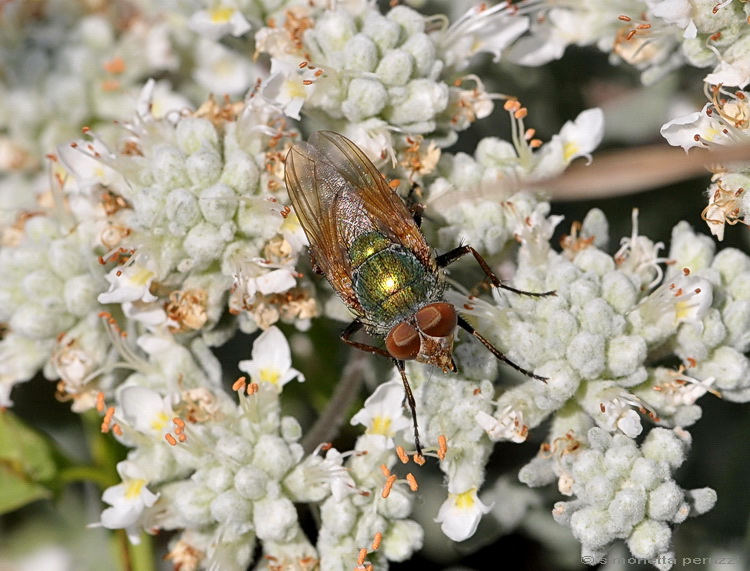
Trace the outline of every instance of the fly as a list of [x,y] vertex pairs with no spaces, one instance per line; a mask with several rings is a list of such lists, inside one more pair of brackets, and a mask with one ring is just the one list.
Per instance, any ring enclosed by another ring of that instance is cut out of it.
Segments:
[[[459,326],[475,337],[497,358],[523,374],[542,381],[546,379],[516,365],[473,328],[444,297],[446,282],[444,268],[467,254],[472,254],[493,286],[523,295],[548,296],[555,292],[534,293],[518,290],[502,283],[477,251],[469,245],[462,245],[442,255],[436,255],[426,241],[414,216],[361,149],[343,135],[329,131],[318,131],[306,142],[296,142],[287,154],[285,168],[285,181],[292,204],[310,244],[310,253],[314,271],[323,274],[344,303],[355,313],[356,317],[340,336],[343,341],[358,349],[391,358],[400,374],[413,421],[416,451],[421,455],[415,400],[405,372],[405,360],[414,360],[449,371],[457,371],[452,355],[455,331]],[[385,349],[353,340],[352,336],[362,329],[371,336],[385,340]]]

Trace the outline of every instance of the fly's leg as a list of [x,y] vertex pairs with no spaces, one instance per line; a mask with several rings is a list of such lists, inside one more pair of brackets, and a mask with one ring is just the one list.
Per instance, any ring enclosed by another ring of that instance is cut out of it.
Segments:
[[[520,290],[504,284],[494,273],[487,263],[475,249],[467,244],[456,248],[436,258],[437,263],[440,267],[444,267],[456,261],[465,255],[471,253],[478,263],[493,286],[507,290],[521,295],[525,295],[537,297],[543,297],[556,295],[555,291],[541,292],[531,292]],[[459,316],[458,319],[458,325],[479,340],[494,356],[514,369],[529,377],[546,382],[546,378],[535,374],[521,367],[509,359],[471,326],[466,320]]]
[[363,328],[364,324],[358,319],[352,322],[341,334],[342,341],[360,350],[384,356],[390,358],[394,363],[402,379],[407,403],[411,411],[413,422],[415,443],[415,447],[418,455],[422,457],[422,452],[417,421],[416,406],[415,400],[405,372],[405,368],[404,361],[395,359],[385,350],[374,346],[352,340],[350,337]]
[[421,225],[425,208],[425,205],[421,202],[422,194],[420,186],[414,181],[409,191],[405,202],[417,226],[421,229]]
[[359,319],[355,319],[340,335],[341,340],[351,346],[363,351],[380,355],[392,359],[393,357],[384,349],[363,343],[352,340],[351,337],[353,335],[364,327],[364,325]]
[[493,286],[507,290],[518,294],[539,297],[553,296],[556,295],[555,291],[541,292],[531,292],[517,289],[503,283],[494,273],[487,263],[475,249],[468,245],[463,245],[437,257],[436,259],[438,266],[444,267],[456,261],[465,255],[471,253],[478,263]]
[[547,381],[547,378],[535,374],[521,367],[509,359],[501,352],[489,341],[480,334],[464,319],[460,316],[458,316],[458,325],[479,340],[495,357],[521,373],[531,378],[545,382]]
[[415,400],[405,372],[405,364],[403,360],[392,359],[401,376],[405,391],[406,399],[412,415],[416,453],[420,456],[422,456],[422,452],[419,435]]

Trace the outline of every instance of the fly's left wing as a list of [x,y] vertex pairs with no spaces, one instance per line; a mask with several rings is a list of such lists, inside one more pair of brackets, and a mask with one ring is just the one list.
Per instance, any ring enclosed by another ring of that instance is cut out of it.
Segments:
[[340,237],[332,203],[336,200],[337,191],[331,180],[333,174],[318,150],[308,142],[297,142],[288,152],[285,164],[285,181],[292,205],[309,241],[311,253],[315,262],[344,302],[355,312],[362,313],[362,308],[352,287],[352,275],[344,242]]

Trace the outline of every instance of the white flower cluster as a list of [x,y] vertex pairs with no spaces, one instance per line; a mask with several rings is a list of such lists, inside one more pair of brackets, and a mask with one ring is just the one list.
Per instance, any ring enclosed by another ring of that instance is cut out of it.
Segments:
[[[654,83],[669,73],[686,65],[712,69],[704,78],[705,90],[710,100],[701,111],[677,117],[664,125],[661,132],[670,144],[688,149],[695,147],[713,149],[747,143],[748,115],[747,93],[742,91],[750,82],[750,33],[746,25],[750,10],[744,2],[693,0],[630,0],[616,3],[575,1],[560,5],[555,2],[535,2],[521,3],[527,13],[537,12],[530,33],[514,43],[507,54],[507,58],[524,65],[538,65],[560,58],[568,45],[595,45],[616,61],[623,61],[643,71],[642,80],[645,84]],[[723,240],[725,224],[748,223],[748,207],[745,192],[749,181],[746,163],[727,160],[713,168],[714,178],[706,193],[709,202],[702,214],[712,233]]]
[[[58,0],[36,7],[22,1],[8,2],[3,6],[0,21],[0,49],[2,53],[3,81],[0,85],[0,96],[4,102],[0,114],[0,172],[23,171],[30,173],[39,168],[43,157],[61,142],[77,135],[85,122],[119,120],[131,110],[144,79],[178,69],[181,57],[177,38],[178,32],[155,14],[148,2],[140,3],[128,25],[118,25],[117,11],[90,10],[75,1]],[[187,103],[187,99],[174,94],[170,97],[174,103]]]
[[196,363],[174,355],[183,348],[155,340],[160,355],[170,352],[168,367],[185,372],[181,391],[164,383],[167,371],[131,375],[117,391],[117,405],[105,414],[105,423],[132,451],[117,467],[123,482],[106,490],[102,499],[112,506],[102,512],[101,525],[112,529],[127,528],[131,541],[138,542],[141,529],[179,529],[183,533],[172,541],[169,557],[177,567],[202,559],[206,567],[244,569],[252,560],[256,541],[262,540],[265,556],[294,561],[314,558],[314,550],[301,531],[293,502],[302,500],[295,495],[295,486],[285,486],[285,478],[295,470],[310,475],[302,493],[315,495],[315,489],[331,485],[320,471],[320,481],[314,481],[315,472],[305,471],[304,453],[300,444],[301,428],[295,419],[281,414],[279,397],[283,384],[301,374],[290,367],[290,350],[281,332],[272,326],[255,343],[252,360],[240,362],[240,368],[250,372],[250,380],[237,382],[238,405],[209,378],[195,379]]
[[283,110],[286,115],[299,119],[301,109],[312,115],[324,114],[326,122],[359,144],[374,158],[392,157],[391,133],[431,134],[444,144],[456,141],[456,131],[464,130],[473,122],[490,114],[494,105],[479,78],[459,75],[470,56],[480,51],[494,52],[499,58],[500,51],[527,29],[527,21],[500,5],[493,10],[473,9],[451,27],[427,17],[406,6],[396,6],[383,16],[372,2],[356,1],[329,11],[310,5],[290,7],[274,24],[257,33],[258,50],[271,56],[271,75],[260,88],[262,96]]
[[504,105],[510,116],[514,139],[510,142],[492,137],[482,139],[478,144],[473,157],[465,153],[445,154],[441,157],[438,170],[440,176],[430,185],[427,206],[441,218],[434,243],[437,248],[446,251],[463,242],[471,244],[475,249],[489,256],[498,255],[513,239],[528,216],[543,217],[549,212],[548,203],[540,201],[540,194],[519,190],[524,181],[540,180],[561,173],[575,158],[586,157],[600,144],[603,131],[603,115],[600,109],[592,109],[582,112],[576,120],[566,123],[558,134],[545,144],[534,138],[534,130],[523,127],[527,110],[516,101],[510,101]]
[[[547,223],[529,220],[513,285],[529,292],[555,290],[556,296],[542,297],[495,292],[495,304],[456,294],[451,299],[510,360],[548,379],[545,383],[531,378],[503,390],[490,381],[498,376],[495,360],[476,340],[460,341],[454,353],[460,376],[412,367],[409,372],[415,392],[424,442],[434,446],[440,434],[447,438],[448,452],[439,465],[445,471],[449,495],[439,516],[444,532],[455,540],[472,536],[482,514],[490,510],[475,495],[483,483],[493,441],[525,442],[531,429],[553,416],[549,439],[539,457],[522,470],[522,481],[536,487],[557,480],[560,493],[579,497],[559,519],[571,524],[585,555],[594,554],[601,559],[615,538],[627,538],[634,557],[652,558],[667,552],[671,535],[667,523],[680,523],[688,513],[680,500],[666,516],[648,515],[661,523],[646,522],[646,501],[659,502],[662,490],[679,488],[667,477],[683,460],[688,446],[680,447],[679,459],[657,469],[653,486],[642,488],[640,509],[632,512],[627,522],[602,519],[620,517],[626,495],[617,495],[617,489],[626,490],[638,447],[634,440],[644,432],[644,416],[651,423],[675,428],[675,433],[657,427],[647,434],[642,453],[651,460],[669,438],[680,443],[681,428],[696,422],[702,414],[696,400],[710,392],[741,403],[750,399],[750,363],[746,356],[749,328],[745,281],[750,257],[731,248],[715,256],[712,240],[696,235],[685,222],[674,228],[669,256],[673,269],[663,279],[658,252],[663,246],[637,234],[637,226],[614,258],[595,246],[607,242],[606,221],[599,211],[591,211],[576,236],[567,237],[562,254],[553,252],[546,241],[534,239],[535,234],[548,235]],[[607,491],[587,485],[593,470],[569,464],[586,454],[602,456],[610,445],[632,460],[628,464],[605,460]],[[684,364],[676,370],[657,365],[670,352]],[[714,501],[706,499],[696,513],[709,509]],[[447,511],[451,501],[463,508]],[[571,512],[593,506],[570,519]],[[641,535],[659,533],[659,541]],[[590,444],[593,433],[601,446]],[[716,495],[708,489],[701,497]]]
[[614,3],[603,2],[595,3],[577,0],[563,6],[553,1],[528,2],[527,11],[538,11],[530,35],[515,43],[507,57],[524,65],[539,65],[561,57],[568,45],[588,46],[593,44],[617,61],[623,61],[643,71],[642,78],[643,83],[653,83],[668,73],[685,65],[715,68],[705,78],[706,82],[714,85],[743,86],[750,82],[750,67],[746,51],[750,37],[745,23],[749,13],[747,6],[740,2],[713,2],[702,0],[630,0]]
[[[55,376],[53,369],[65,369],[68,377],[74,384],[82,379],[92,367],[83,361],[100,362],[103,348],[96,340],[97,334],[88,335],[83,345],[90,350],[86,357],[81,358],[75,338],[98,330],[96,312],[101,310],[95,298],[101,287],[102,272],[93,272],[86,260],[90,255],[90,231],[81,226],[71,233],[54,218],[40,214],[30,216],[14,229],[6,233],[6,242],[0,252],[0,297],[3,301],[0,318],[10,329],[0,346],[0,406],[10,406],[10,389],[17,382],[29,379],[43,366],[50,366],[50,375]],[[60,347],[52,363],[47,364],[56,345]],[[57,339],[60,332],[69,332],[63,339]]]
[[[226,306],[226,292],[230,285],[234,286],[229,308],[240,315],[240,326],[247,331],[269,326],[280,318],[280,311],[267,296],[298,290],[294,298],[294,309],[286,308],[283,317],[307,319],[315,313],[315,304],[296,283],[294,267],[305,240],[298,222],[282,204],[287,200],[283,183],[283,154],[294,132],[284,130],[284,123],[277,112],[257,98],[222,106],[210,100],[195,112],[173,113],[159,119],[149,113],[151,83],[147,85],[141,112],[126,127],[130,134],[116,151],[97,139],[92,145],[82,140],[58,151],[78,186],[73,192],[83,193],[98,185],[119,197],[118,208],[101,222],[110,236],[112,228],[124,228],[118,235],[102,245],[114,250],[124,248],[132,251],[128,260],[115,266],[109,273],[110,290],[99,298],[100,303],[144,303],[144,307],[123,306],[124,311],[136,319],[158,300],[147,291],[153,280],[172,285],[172,291],[191,292],[199,297],[204,317],[195,324],[183,318],[179,308],[160,319],[178,321],[170,327],[212,330]],[[98,170],[85,168],[92,162],[100,163]],[[159,317],[145,317],[151,324]]]
[[612,435],[595,426],[582,436],[574,449],[570,437],[560,450],[551,450],[549,456],[537,458],[521,470],[519,478],[532,487],[547,484],[564,475],[571,483],[565,494],[577,496],[572,501],[555,503],[553,515],[557,522],[569,527],[582,546],[582,560],[596,563],[605,557],[615,540],[624,539],[633,557],[651,561],[660,569],[669,569],[675,554],[670,550],[672,531],[669,525],[681,523],[688,517],[702,514],[711,509],[716,501],[716,493],[709,488],[689,490],[681,489],[672,478],[672,474],[684,461],[691,442],[690,434],[681,429],[653,428],[640,446],[623,434]]
[[[323,457],[319,447],[307,456],[300,445],[301,427],[293,417],[282,415],[280,397],[283,386],[293,379],[305,380],[291,365],[291,354],[285,338],[276,327],[271,327],[254,342],[251,360],[241,361],[238,366],[250,376],[235,383],[240,403],[234,404],[223,391],[210,387],[215,383],[206,378],[178,391],[163,386],[164,370],[131,375],[117,392],[117,405],[105,414],[105,425],[133,450],[117,467],[123,482],[104,491],[103,500],[110,505],[101,515],[101,525],[112,529],[125,528],[133,542],[138,542],[141,529],[181,530],[181,535],[172,540],[168,557],[176,566],[241,569],[252,562],[257,541],[262,544],[264,558],[282,567],[301,568],[349,569],[362,548],[371,553],[364,556],[375,563],[407,559],[422,543],[422,527],[407,518],[411,511],[414,483],[390,475],[389,470],[398,461],[387,441],[376,435],[361,437],[358,448],[344,455],[329,447]],[[302,531],[294,504],[320,503],[320,535],[315,549]],[[169,353],[170,366],[194,377],[195,363],[178,356],[180,348],[155,341],[160,353]],[[402,395],[384,385],[379,394],[390,393],[389,404]],[[381,427],[386,417],[378,417]]]
[[[700,111],[676,118],[663,126],[661,130],[662,134],[671,145],[683,147],[687,151],[693,148],[699,148],[713,150],[730,148],[735,145],[746,143],[750,140],[750,108],[748,100],[750,93],[739,90],[732,92],[728,89],[717,87],[712,89],[712,100]],[[723,240],[726,224],[732,225],[750,220],[750,202],[744,190],[750,186],[750,173],[745,162],[727,162],[716,169],[712,182],[706,192],[708,204],[702,213],[702,218],[706,221],[711,232],[719,240]]]

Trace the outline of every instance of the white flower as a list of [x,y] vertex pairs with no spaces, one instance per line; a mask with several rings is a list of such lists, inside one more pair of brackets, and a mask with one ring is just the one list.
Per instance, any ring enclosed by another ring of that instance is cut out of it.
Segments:
[[680,275],[675,279],[663,284],[648,296],[642,300],[636,308],[636,312],[645,320],[662,328],[671,329],[680,323],[687,322],[693,323],[700,327],[703,318],[711,307],[713,300],[713,285],[705,278],[689,275]]
[[351,425],[361,424],[366,427],[366,434],[375,437],[369,440],[380,444],[382,448],[391,448],[393,444],[393,437],[412,423],[404,416],[402,404],[404,397],[404,391],[402,383],[398,381],[392,381],[381,384],[365,402],[364,407],[351,418]]
[[171,426],[171,422],[174,415],[171,404],[172,396],[163,397],[158,393],[146,387],[134,386],[129,386],[122,389],[118,395],[123,417],[131,427],[143,434],[161,438]]
[[601,403],[600,407],[603,417],[603,426],[611,432],[618,429],[630,438],[634,438],[640,434],[643,430],[639,414],[634,408],[642,409],[643,405],[639,399],[631,394],[623,390],[616,396]]
[[252,352],[252,359],[240,361],[238,366],[240,370],[250,375],[252,382],[260,383],[262,382],[269,383],[274,386],[280,391],[283,386],[296,377],[300,382],[304,381],[304,376],[297,370],[291,367],[291,354],[289,344],[281,331],[277,327],[272,326],[259,336],[254,342]]
[[549,176],[557,173],[562,167],[566,166],[575,159],[579,157],[586,157],[587,161],[591,162],[591,153],[599,146],[604,134],[604,114],[601,108],[591,108],[580,113],[575,120],[566,122],[558,134],[553,136],[551,140],[543,146],[539,155],[537,165],[534,170],[535,175]]
[[251,29],[251,25],[240,11],[234,7],[221,3],[211,7],[210,9],[197,11],[190,17],[189,24],[190,28],[208,39],[216,41],[228,34],[237,37],[242,35]]
[[478,424],[486,431],[491,440],[495,441],[508,440],[512,442],[519,443],[524,442],[528,436],[528,428],[523,421],[523,414],[509,405],[503,409],[497,418],[483,411],[477,412],[475,419]]
[[[316,78],[313,71],[307,67],[301,68],[288,62],[272,57],[271,66],[271,74],[263,84],[260,90],[261,95],[266,101],[279,109],[287,116],[299,120],[302,105],[313,92],[315,85],[314,81]],[[304,82],[313,82],[308,84]]]
[[346,455],[340,453],[334,448],[330,448],[324,457],[319,456],[320,445],[314,453],[306,457],[284,480],[284,486],[292,493],[294,502],[318,502],[324,499],[330,494],[336,501],[340,501],[348,495],[356,492],[357,488],[348,468],[343,465]]
[[470,58],[477,53],[486,52],[493,54],[494,61],[499,61],[502,51],[523,34],[529,28],[529,21],[527,17],[518,15],[517,11],[507,3],[500,3],[490,8],[483,4],[471,7],[468,11],[454,22],[441,36],[438,41],[440,49],[443,51],[446,64],[460,68],[467,66]]
[[140,466],[133,462],[123,461],[116,466],[121,477],[122,483],[106,489],[102,496],[102,500],[112,506],[104,510],[101,515],[100,524],[109,529],[126,529],[130,542],[137,545],[140,541],[140,532],[143,526],[144,511],[154,505],[158,499],[160,494],[155,494],[147,488],[148,480],[145,476]]
[[746,60],[739,60],[731,63],[723,61],[716,67],[714,71],[706,76],[704,81],[710,84],[718,85],[737,86],[743,89],[750,81],[750,63]]
[[255,278],[251,278],[247,280],[246,290],[248,295],[252,297],[258,292],[264,295],[285,292],[296,285],[296,280],[291,270],[283,268],[271,271]]
[[689,0],[645,0],[653,16],[660,18],[666,23],[675,25],[681,29],[685,30],[683,37],[695,37],[696,28],[691,17],[692,7]]
[[105,277],[111,286],[108,291],[99,295],[97,299],[101,303],[105,304],[112,303],[122,303],[140,301],[147,303],[157,301],[157,297],[150,293],[149,289],[156,276],[154,265],[149,258],[133,256],[123,265],[114,267]]
[[667,262],[667,258],[658,258],[658,252],[665,247],[662,242],[653,243],[650,239],[638,235],[638,209],[632,209],[632,233],[630,237],[622,237],[621,242],[621,247],[613,257],[623,272],[638,277],[642,288],[646,290],[650,289],[660,282],[664,274],[659,264]]
[[196,57],[196,68],[193,74],[196,81],[205,89],[213,93],[236,95],[242,94],[248,89],[254,78],[254,65],[245,54],[240,54],[220,44],[202,38],[198,43],[195,49]]
[[435,521],[441,524],[442,532],[453,541],[462,541],[469,538],[475,533],[482,516],[490,511],[492,507],[484,504],[479,500],[476,487],[461,493],[451,493],[441,506]]
[[[712,103],[707,103],[701,111],[678,117],[666,123],[661,127],[660,132],[670,145],[683,147],[686,151],[693,147],[705,148],[712,144],[730,146],[734,144],[734,139],[740,132],[734,125],[722,120],[722,116],[732,112],[733,108],[726,109],[727,113],[716,112]],[[736,106],[739,110],[747,104],[743,102],[738,102]]]

